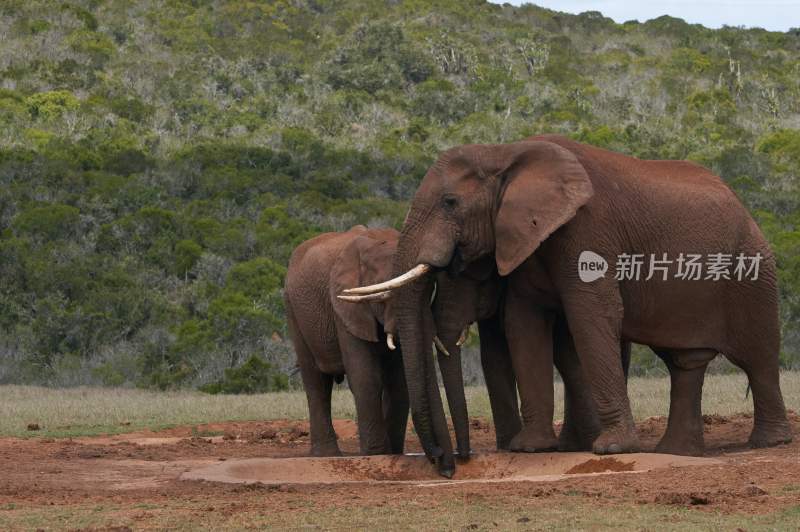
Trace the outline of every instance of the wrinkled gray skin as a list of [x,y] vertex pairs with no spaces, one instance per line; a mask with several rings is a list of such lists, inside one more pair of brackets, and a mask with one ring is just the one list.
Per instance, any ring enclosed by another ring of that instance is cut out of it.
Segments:
[[335,297],[346,287],[383,281],[390,276],[392,261],[399,233],[392,229],[368,229],[362,226],[356,226],[346,232],[322,234],[299,245],[293,253],[288,267],[284,294],[291,337],[294,345],[309,406],[311,450],[312,456],[338,456],[340,452],[331,419],[331,393],[334,380],[341,382],[345,373],[355,399],[361,454],[403,454],[408,414],[408,401],[400,350],[391,351],[387,348],[385,331],[393,331],[395,327],[391,313],[383,302],[362,304],[343,301]]
[[[505,330],[510,344],[536,337],[526,348],[547,360],[536,362],[540,369],[551,366],[553,330],[559,315],[565,315],[603,429],[592,445],[596,453],[634,452],[640,448],[627,395],[620,348],[627,340],[650,346],[667,361],[672,380],[669,424],[658,450],[679,454],[701,454],[703,449],[700,401],[705,367],[720,352],[746,372],[754,396],[754,425],[749,442],[755,446],[773,445],[792,440],[779,384],[778,355],[780,342],[775,262],[766,240],[746,210],[721,179],[695,164],[678,161],[645,161],[553,136],[541,136],[510,144],[463,146],[446,151],[427,172],[411,204],[395,257],[394,276],[421,264],[458,273],[477,260],[493,254],[500,275],[508,278]],[[396,290],[396,312],[414,424],[426,454],[439,461],[440,470],[451,474],[455,465],[429,349],[433,332],[431,320],[419,311],[429,302],[434,277],[430,274]],[[759,279],[686,281],[675,278],[676,266],[672,264],[667,281],[619,281],[611,274],[587,284],[578,279],[578,256],[587,249],[606,257],[613,272],[616,258],[625,252],[676,258],[682,253],[762,255]]]

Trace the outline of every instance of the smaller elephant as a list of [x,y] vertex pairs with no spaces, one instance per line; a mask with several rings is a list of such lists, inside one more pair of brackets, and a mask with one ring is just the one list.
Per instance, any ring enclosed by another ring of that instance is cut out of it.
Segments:
[[361,454],[403,454],[409,406],[401,353],[394,348],[391,334],[395,324],[384,302],[378,301],[362,304],[346,301],[336,297],[344,288],[383,281],[390,276],[399,233],[392,229],[368,229],[363,226],[356,226],[345,232],[322,234],[299,245],[292,254],[286,278],[284,295],[289,326],[308,403],[310,418],[311,452],[312,456],[334,456],[341,455],[331,417],[331,398],[333,382],[341,382],[345,374],[355,399]]

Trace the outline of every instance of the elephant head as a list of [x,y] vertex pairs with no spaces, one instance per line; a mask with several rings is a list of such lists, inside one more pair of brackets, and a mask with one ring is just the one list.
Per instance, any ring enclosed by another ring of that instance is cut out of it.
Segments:
[[453,474],[452,448],[436,383],[431,357],[427,355],[432,326],[419,312],[430,292],[433,280],[432,272],[447,270],[455,275],[484,257],[493,257],[498,273],[502,276],[508,275],[533,253],[548,236],[570,220],[593,195],[593,188],[585,169],[571,152],[551,142],[524,141],[509,144],[460,146],[444,152],[428,171],[415,195],[401,235],[394,263],[395,278],[384,283],[348,291],[359,295],[394,290],[399,334],[404,347],[404,363],[414,424],[424,450],[429,457],[438,458],[440,473]]
[[397,329],[394,314],[386,303],[386,298],[379,298],[360,304],[337,297],[346,287],[377,283],[391,277],[394,257],[400,233],[393,229],[367,229],[360,226],[350,230],[361,233],[355,238],[341,251],[330,272],[330,298],[336,315],[341,321],[349,333],[365,341],[376,342],[380,341],[379,326],[382,326],[392,347]]
[[[394,254],[400,233],[392,229],[368,229],[358,226],[350,230],[359,234],[340,253],[330,273],[330,295],[336,315],[341,320],[348,332],[365,341],[378,342],[380,337],[378,327],[382,324],[389,350],[396,350],[397,325],[394,308],[395,300],[385,293],[369,296],[343,296],[339,294],[347,287],[374,284],[389,278],[392,272]],[[446,340],[440,340],[437,332],[433,337],[433,342],[437,347],[442,374],[461,454],[466,457],[469,453],[469,430],[460,354],[459,336],[470,323],[474,322],[478,295],[477,286],[466,281],[452,280],[443,273],[441,279],[441,296],[419,310],[429,322],[434,323],[434,330],[441,330]],[[442,305],[441,300],[456,300],[456,305]]]

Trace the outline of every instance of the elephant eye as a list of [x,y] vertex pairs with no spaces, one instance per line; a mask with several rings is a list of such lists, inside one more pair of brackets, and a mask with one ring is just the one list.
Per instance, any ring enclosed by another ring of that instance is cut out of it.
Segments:
[[454,196],[448,196],[443,196],[443,205],[446,210],[451,211],[455,209],[458,205],[458,199]]

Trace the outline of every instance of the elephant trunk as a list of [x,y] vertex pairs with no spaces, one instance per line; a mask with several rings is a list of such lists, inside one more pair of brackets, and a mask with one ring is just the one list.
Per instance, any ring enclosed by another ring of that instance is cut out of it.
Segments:
[[412,285],[404,288],[397,295],[397,326],[403,348],[403,366],[405,370],[409,402],[411,406],[411,416],[422,447],[428,457],[435,459],[442,459],[450,446],[450,441],[438,384],[431,349],[433,342],[433,320],[427,305],[432,287],[432,282],[417,282]]
[[461,351],[459,340],[465,325],[465,318],[468,319],[463,306],[469,307],[472,302],[465,300],[464,285],[456,282],[447,275],[442,273],[437,277],[437,296],[432,307],[436,331],[446,352],[438,349],[438,359],[456,438],[458,456],[468,459],[471,448],[470,444],[469,423],[462,368]]
[[419,282],[402,290],[396,295],[397,326],[403,348],[402,352],[404,369],[406,378],[414,426],[426,455],[435,458],[438,454],[432,432],[427,392],[427,370],[423,359],[426,348],[426,334],[423,317],[419,311],[423,307],[426,296],[425,283]]
[[[452,444],[440,393],[433,354],[429,346],[424,357],[426,369],[429,403],[434,437],[438,446],[441,450],[438,467],[440,474],[451,479],[455,471],[455,465]],[[425,318],[426,338],[433,334],[433,319],[430,311],[428,307],[424,312]],[[428,340],[427,346],[432,345]]]
[[[430,308],[430,298],[433,287],[433,275],[427,275],[394,290],[395,294],[394,305],[400,342],[402,346],[404,368],[406,376],[413,423],[424,451],[429,458],[438,460],[440,474],[449,478],[454,474],[455,468],[452,446],[439,390],[432,350],[434,331],[433,317]],[[395,260],[394,268],[396,273],[406,272],[416,264],[416,246],[413,238],[401,238]]]
[[461,351],[455,342],[445,342],[451,355],[447,356],[437,350],[439,366],[441,372],[456,438],[457,453],[460,457],[465,459],[469,457],[471,447],[470,442],[469,423],[461,361]]

